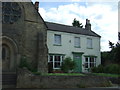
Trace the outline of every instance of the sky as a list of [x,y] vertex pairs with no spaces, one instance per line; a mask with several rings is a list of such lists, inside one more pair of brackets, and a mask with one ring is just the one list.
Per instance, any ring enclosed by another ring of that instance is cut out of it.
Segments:
[[[85,27],[86,19],[89,19],[91,23],[91,26],[92,30],[101,36],[101,51],[110,51],[109,44],[108,45],[109,41],[116,43],[118,42],[118,1],[116,0],[95,0],[97,1],[93,0],[91,2],[87,0],[53,0],[37,0],[38,1],[40,2],[39,8],[39,12],[43,19],[46,21],[63,24],[72,26],[73,19],[75,18],[80,21]],[[36,0],[31,0],[33,1],[33,4]]]

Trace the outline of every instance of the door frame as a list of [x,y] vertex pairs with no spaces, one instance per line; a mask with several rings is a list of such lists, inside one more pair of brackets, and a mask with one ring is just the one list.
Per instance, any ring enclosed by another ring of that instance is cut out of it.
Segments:
[[2,45],[7,45],[9,47],[10,51],[10,57],[9,61],[10,59],[9,64],[9,69],[4,71],[4,70],[1,71],[6,72],[16,72],[17,63],[18,59],[17,61],[18,57],[18,48],[15,42],[10,38],[6,36],[2,36]]
[[[77,66],[79,62],[78,70],[73,70],[76,72],[82,72],[82,54],[85,54],[82,52],[72,52],[73,56],[73,60],[75,61],[75,55],[78,56],[80,56],[80,59],[77,64]],[[76,66],[76,68],[77,68],[77,67]]]

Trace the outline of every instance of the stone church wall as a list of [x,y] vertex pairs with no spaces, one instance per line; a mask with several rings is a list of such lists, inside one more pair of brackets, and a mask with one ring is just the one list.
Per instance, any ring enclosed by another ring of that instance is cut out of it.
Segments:
[[36,9],[32,3],[33,2],[20,2],[22,3],[18,3],[21,9],[21,16],[16,22],[12,23],[3,23],[2,28],[2,36],[5,36],[10,38],[16,43],[18,50],[16,53],[17,57],[16,59],[15,68],[17,68],[18,67],[20,63],[21,57],[26,57],[27,62],[34,68],[38,68],[39,72],[47,72],[47,52],[46,37],[47,33],[46,28],[46,26],[43,20]]

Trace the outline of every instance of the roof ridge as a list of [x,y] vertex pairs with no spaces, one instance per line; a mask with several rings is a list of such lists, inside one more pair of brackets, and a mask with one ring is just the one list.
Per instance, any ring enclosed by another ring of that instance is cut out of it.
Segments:
[[45,21],[46,25],[47,23],[48,29],[47,27],[48,30],[57,31],[70,33],[79,34],[91,36],[100,37],[100,35],[99,35],[93,31],[91,30],[87,30],[84,28],[76,27],[62,24],[51,22]]
[[45,21],[45,23],[49,23],[58,25],[70,27],[81,29],[86,29],[84,28],[76,27],[68,25],[57,23]]

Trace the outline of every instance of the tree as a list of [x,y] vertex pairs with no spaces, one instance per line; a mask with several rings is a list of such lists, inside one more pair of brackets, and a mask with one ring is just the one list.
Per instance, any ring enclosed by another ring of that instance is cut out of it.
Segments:
[[72,24],[74,27],[78,27],[83,28],[82,22],[81,24],[78,20],[77,21],[75,17]]
[[120,64],[120,44],[119,43],[115,44],[110,41],[109,40],[109,45],[110,47],[108,48],[111,48],[111,51],[106,52],[102,52],[101,55],[102,65],[111,64],[109,63],[113,64],[111,63]]
[[112,61],[116,63],[120,64],[120,44],[118,42],[114,47],[113,45],[114,49],[113,47],[112,50],[110,52],[110,56]]
[[108,48],[114,48],[114,42],[113,44],[110,40],[109,42],[109,46],[111,47]]

